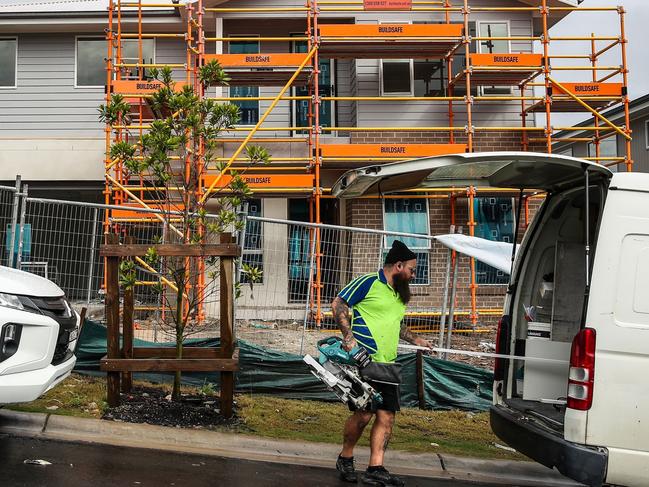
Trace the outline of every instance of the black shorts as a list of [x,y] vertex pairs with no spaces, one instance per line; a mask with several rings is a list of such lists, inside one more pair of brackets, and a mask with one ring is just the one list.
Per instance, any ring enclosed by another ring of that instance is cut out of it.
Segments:
[[381,404],[371,408],[372,413],[377,411],[375,410],[384,410],[394,412],[400,411],[400,386],[397,384],[390,384],[383,382],[379,382],[368,380],[367,382],[376,390],[381,394],[383,400]]

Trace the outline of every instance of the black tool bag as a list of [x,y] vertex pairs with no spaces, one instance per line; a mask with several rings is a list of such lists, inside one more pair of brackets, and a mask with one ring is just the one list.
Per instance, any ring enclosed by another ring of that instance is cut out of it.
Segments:
[[366,380],[374,382],[378,382],[395,385],[399,385],[401,382],[401,364],[393,363],[388,363],[372,362],[360,370],[361,376]]

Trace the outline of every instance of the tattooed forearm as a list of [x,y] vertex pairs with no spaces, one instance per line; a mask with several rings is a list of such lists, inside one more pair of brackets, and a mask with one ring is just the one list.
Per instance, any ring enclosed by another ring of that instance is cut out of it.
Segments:
[[351,328],[349,320],[349,309],[347,305],[340,297],[336,297],[332,303],[332,310],[334,319],[336,323],[341,331],[344,338],[351,337]]
[[406,322],[402,322],[400,330],[400,337],[401,339],[410,343],[414,343],[417,339],[416,335],[412,333],[405,323]]

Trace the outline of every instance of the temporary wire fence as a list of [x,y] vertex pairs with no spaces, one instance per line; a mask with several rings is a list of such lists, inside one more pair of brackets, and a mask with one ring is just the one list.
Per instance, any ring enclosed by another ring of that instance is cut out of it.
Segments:
[[[492,351],[495,338],[495,326],[484,322],[472,326],[470,318],[469,259],[458,255],[454,256],[431,236],[283,220],[249,216],[243,237],[243,262],[264,271],[260,282],[250,284],[244,271],[239,271],[242,295],[236,302],[236,321],[238,337],[265,347],[296,353],[315,353],[318,340],[338,332],[331,311],[331,302],[342,288],[355,277],[376,271],[382,266],[387,252],[396,238],[417,250],[417,274],[410,286],[411,298],[405,319],[405,324],[437,345],[458,347],[462,349]],[[474,357],[461,359],[479,365],[487,365],[490,361]],[[449,274],[454,270],[458,277],[454,281]]]
[[[331,301],[352,278],[379,270],[394,239],[400,239],[416,251],[418,258],[416,278],[410,287],[412,296],[405,320],[412,329],[428,338],[433,344],[477,351],[492,351],[495,340],[495,327],[484,320],[473,326],[470,319],[469,259],[458,255],[451,261],[449,251],[430,236],[248,216],[244,230],[238,238],[243,245],[243,255],[236,272],[240,295],[235,304],[235,337],[261,346],[291,353],[315,353],[317,341],[337,331],[331,312]],[[3,264],[44,276],[58,284],[77,308],[88,307],[90,317],[102,321],[104,314],[103,259],[99,257],[99,249],[104,238],[104,222],[114,223],[110,211],[121,208],[116,206],[28,197],[28,188],[0,187],[0,223]],[[157,271],[138,264],[135,293],[136,337],[155,342],[169,341],[172,335],[160,325],[166,311],[159,290],[161,278]],[[133,243],[152,244],[166,240],[165,227],[156,220],[142,218],[135,221],[121,221],[118,226],[121,236],[131,236]],[[197,324],[193,337],[218,337],[218,285],[207,287],[208,296],[204,304],[204,319]],[[255,267],[261,271],[261,281],[251,283],[245,266]],[[462,359],[476,365],[488,365],[489,361],[477,358]],[[12,228],[16,228],[13,257],[9,255]],[[173,295],[173,290],[164,282],[164,291]],[[454,288],[451,276],[453,268],[457,276]],[[138,211],[151,215],[151,210],[128,208]]]

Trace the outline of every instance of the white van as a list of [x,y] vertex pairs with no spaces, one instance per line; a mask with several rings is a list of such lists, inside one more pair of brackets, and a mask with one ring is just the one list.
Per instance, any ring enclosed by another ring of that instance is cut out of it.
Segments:
[[27,402],[34,400],[66,378],[71,373],[76,361],[74,350],[78,338],[80,317],[72,308],[61,289],[51,281],[36,275],[0,265],[0,405],[12,403]]
[[491,409],[491,428],[504,441],[527,456],[586,485],[599,486],[605,483],[632,486],[649,486],[649,379],[643,375],[649,368],[649,174],[611,172],[604,167],[580,159],[546,154],[504,152],[449,155],[357,169],[345,173],[334,186],[334,194],[342,199],[419,187],[480,187],[538,189],[548,194],[518,249],[498,331],[497,352],[522,358],[498,360],[495,367],[494,403]]

